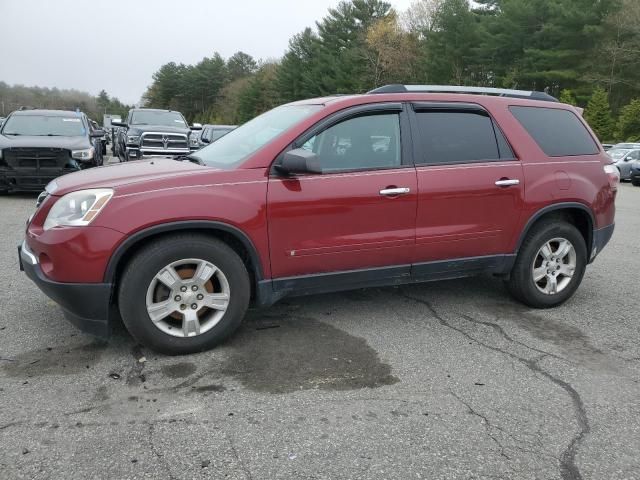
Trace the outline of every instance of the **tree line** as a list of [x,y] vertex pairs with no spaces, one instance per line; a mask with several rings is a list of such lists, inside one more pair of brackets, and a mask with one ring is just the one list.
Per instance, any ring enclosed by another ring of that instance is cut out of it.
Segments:
[[72,89],[65,89],[38,87],[31,87],[20,85],[11,86],[4,82],[0,82],[0,116],[6,116],[12,111],[23,107],[49,109],[72,110],[79,110],[85,113],[91,118],[102,124],[103,113],[117,114],[124,118],[130,106],[124,104],[117,99],[108,95],[103,89],[98,96],[93,96],[88,93]]
[[640,139],[640,7],[638,0],[477,0],[471,4],[466,0],[418,0],[406,12],[396,12],[389,3],[379,0],[351,0],[342,2],[315,25],[293,36],[283,57],[276,60],[257,60],[241,51],[226,60],[216,53],[195,65],[167,63],[153,74],[153,81],[142,98],[146,106],[180,110],[192,121],[211,123],[242,123],[276,105],[304,98],[342,93],[362,93],[378,86],[391,83],[448,84],[544,90],[573,104],[586,108],[585,114],[602,141]]

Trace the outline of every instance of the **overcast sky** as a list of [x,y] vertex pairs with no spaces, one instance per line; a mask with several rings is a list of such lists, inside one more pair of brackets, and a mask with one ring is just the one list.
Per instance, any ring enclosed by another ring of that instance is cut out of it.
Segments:
[[[216,51],[227,58],[240,49],[257,58],[277,58],[283,54],[291,36],[325,16],[328,8],[339,4],[338,0],[46,0],[0,0],[0,13],[2,36],[0,43],[0,80],[6,83],[77,89],[96,94],[102,89],[128,103],[138,102],[146,87],[150,84],[152,75],[162,64],[170,62],[193,64]],[[389,0],[400,11],[404,11],[413,0]]]

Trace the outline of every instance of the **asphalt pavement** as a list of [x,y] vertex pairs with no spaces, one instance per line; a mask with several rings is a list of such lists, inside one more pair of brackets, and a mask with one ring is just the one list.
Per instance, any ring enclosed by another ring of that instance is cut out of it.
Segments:
[[79,332],[64,320],[59,308],[18,271],[17,250],[27,216],[34,210],[35,195],[9,195],[0,199],[0,305],[0,479],[151,478],[298,479],[640,479],[640,331],[638,310],[640,215],[640,189],[624,184],[617,199],[617,228],[611,243],[588,269],[582,287],[563,307],[544,311],[528,309],[510,299],[499,279],[477,278],[391,288],[381,288],[286,300],[267,310],[252,310],[239,333],[223,346],[206,353],[181,357],[164,357],[137,345],[120,325],[107,344]]

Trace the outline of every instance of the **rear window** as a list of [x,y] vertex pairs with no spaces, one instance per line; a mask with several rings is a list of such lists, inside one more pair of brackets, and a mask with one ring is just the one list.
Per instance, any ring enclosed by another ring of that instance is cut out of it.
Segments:
[[545,154],[552,157],[586,155],[590,155],[600,153],[597,145],[583,124],[573,112],[567,110],[538,107],[510,106],[510,111],[528,132]]

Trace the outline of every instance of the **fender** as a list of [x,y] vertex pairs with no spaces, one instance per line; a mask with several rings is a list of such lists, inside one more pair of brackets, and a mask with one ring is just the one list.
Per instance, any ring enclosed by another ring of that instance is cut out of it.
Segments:
[[559,210],[570,209],[580,209],[588,214],[590,224],[587,233],[587,248],[589,253],[591,251],[593,244],[593,234],[595,222],[595,218],[592,211],[584,204],[576,202],[561,202],[544,207],[531,216],[527,222],[522,232],[519,237],[514,254],[518,253],[523,242],[535,222],[544,215],[550,212]]
[[202,220],[192,220],[190,221],[182,221],[158,224],[140,231],[126,238],[117,248],[111,256],[106,269],[104,278],[104,282],[114,284],[118,265],[128,250],[143,239],[160,233],[175,232],[197,229],[206,230],[216,230],[225,232],[231,234],[241,242],[248,252],[252,262],[255,267],[255,280],[257,282],[263,279],[263,274],[259,255],[252,241],[243,231],[236,227],[222,222]]

